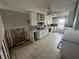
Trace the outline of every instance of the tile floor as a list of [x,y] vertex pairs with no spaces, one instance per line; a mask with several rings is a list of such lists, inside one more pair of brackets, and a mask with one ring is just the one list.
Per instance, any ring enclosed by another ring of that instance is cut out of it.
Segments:
[[56,33],[51,33],[41,39],[35,42],[36,43],[27,44],[29,45],[25,44],[24,44],[21,46],[16,47],[11,50],[12,59],[60,59],[60,53],[58,52],[60,52],[58,48],[57,50],[57,46],[62,37],[62,34]]

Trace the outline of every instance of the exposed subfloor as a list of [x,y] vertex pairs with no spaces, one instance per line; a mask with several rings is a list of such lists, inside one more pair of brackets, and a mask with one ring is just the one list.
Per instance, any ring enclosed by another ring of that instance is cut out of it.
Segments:
[[41,39],[39,40],[34,43],[26,44],[21,45],[23,46],[19,46],[17,47],[12,49],[12,59],[60,59],[60,51],[61,50],[57,49],[57,46],[60,41],[62,37],[62,34],[56,33],[51,33]]

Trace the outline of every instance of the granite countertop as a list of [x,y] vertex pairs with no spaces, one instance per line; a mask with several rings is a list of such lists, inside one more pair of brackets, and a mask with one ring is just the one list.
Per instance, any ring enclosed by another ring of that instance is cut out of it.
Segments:
[[77,43],[79,43],[79,30],[66,30],[62,39],[65,40]]

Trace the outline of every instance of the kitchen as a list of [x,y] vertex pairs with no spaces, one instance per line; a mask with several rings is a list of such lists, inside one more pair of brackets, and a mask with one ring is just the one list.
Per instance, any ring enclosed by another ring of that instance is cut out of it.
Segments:
[[[57,27],[57,25],[55,26],[54,24],[58,24],[58,23],[57,19],[58,21],[57,17],[50,16],[52,15],[47,16],[43,14],[34,12],[35,11],[31,11],[30,14],[31,18],[30,16],[30,20],[28,20],[29,22],[28,26],[29,24],[29,27],[28,27],[30,31],[29,30],[28,36],[29,34],[29,39],[31,39],[34,43],[34,40],[38,40],[47,35],[48,33],[56,31],[54,29],[54,27]],[[56,18],[54,22],[53,24],[53,17],[54,18]]]
[[[50,15],[46,15],[42,13],[33,11],[28,11],[27,13],[23,13],[15,11],[8,10],[4,9],[0,10],[3,12],[1,12],[4,25],[5,29],[5,34],[7,42],[8,40],[9,48],[12,48],[24,43],[26,41],[30,41],[34,43],[36,41],[41,39],[46,36],[50,33],[54,32],[54,30],[55,32],[54,27],[57,27],[57,24],[56,26],[57,22],[55,20],[53,25],[52,21],[53,22],[52,18],[53,20],[54,16],[53,17]],[[56,16],[55,19],[57,18]],[[56,22],[56,24],[54,23]]]
[[[71,43],[73,43],[73,39],[72,38],[76,37],[78,31],[72,30],[74,29],[78,29],[79,25],[78,16],[78,10],[79,10],[77,1],[75,0],[68,0],[70,1],[60,0],[61,1],[55,0],[57,1],[52,0],[52,2],[47,0],[46,1],[38,0],[37,1],[35,0],[34,1],[30,0],[26,0],[20,1],[22,0],[17,1],[13,0],[4,0],[0,1],[0,35],[0,46],[1,50],[0,51],[0,58],[5,59],[27,59],[25,58],[30,59],[60,59],[62,55],[64,58],[68,59],[68,56],[71,59],[75,56],[72,57],[72,53],[71,56],[68,54],[66,54],[66,51],[68,52],[70,48],[67,51],[66,48],[66,47],[70,46],[71,47],[72,44],[67,46],[66,43],[72,41]],[[69,30],[68,32],[64,32],[67,30]],[[77,20],[73,20],[76,18],[77,18]],[[69,41],[67,40],[72,39]],[[76,40],[78,40],[77,37]],[[79,43],[76,41],[75,41],[75,42]],[[74,9],[75,6],[75,11]],[[64,34],[65,36],[62,35]],[[73,48],[72,50],[74,50]],[[74,32],[74,35],[73,34]],[[73,36],[70,36],[71,35]]]

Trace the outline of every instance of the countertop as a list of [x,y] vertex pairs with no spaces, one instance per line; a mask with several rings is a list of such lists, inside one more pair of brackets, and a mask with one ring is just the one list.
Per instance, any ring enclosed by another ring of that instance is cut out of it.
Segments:
[[36,29],[28,30],[31,32],[38,32],[42,30],[48,29],[50,27],[46,27],[42,29]]
[[74,30],[70,29],[72,30],[66,30],[62,39],[65,40],[70,41],[75,43],[79,43],[79,30]]

